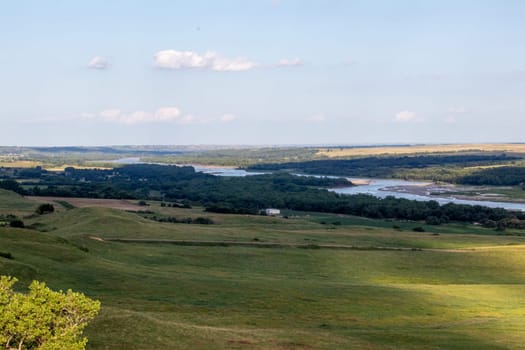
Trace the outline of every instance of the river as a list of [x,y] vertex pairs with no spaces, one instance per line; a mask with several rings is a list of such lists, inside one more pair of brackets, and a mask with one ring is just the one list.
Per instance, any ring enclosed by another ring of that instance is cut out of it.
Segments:
[[[434,184],[430,182],[418,181],[411,181],[392,179],[363,179],[349,178],[349,180],[362,184],[355,186],[332,188],[328,190],[342,194],[367,194],[382,198],[391,196],[413,200],[424,201],[434,200],[442,204],[451,203],[473,205],[481,205],[494,208],[504,208],[510,210],[516,210],[525,211],[525,203],[520,203],[502,202],[483,200],[472,200],[462,199],[447,195],[447,191],[450,191],[450,186],[443,186]],[[191,165],[198,171],[219,176],[240,176],[257,175],[262,173],[247,172],[247,171],[240,169],[221,167],[214,167],[198,165]],[[319,176],[317,175],[312,175],[294,174],[304,176]],[[441,193],[439,196],[431,195],[431,193]]]
[[[480,205],[495,208],[502,208],[510,210],[516,210],[525,211],[525,203],[520,203],[504,202],[484,200],[472,200],[457,198],[452,195],[447,195],[447,192],[451,190],[451,185],[438,185],[430,182],[418,181],[410,181],[394,179],[363,179],[349,178],[349,180],[361,185],[354,186],[333,188],[328,190],[342,194],[367,194],[383,198],[389,196],[421,201],[428,201],[433,200],[442,204],[451,203],[473,205]],[[264,174],[260,172],[248,172],[244,170],[230,167],[210,166],[191,164],[185,164],[185,165],[194,167],[196,171],[217,176],[228,176],[239,177]],[[123,158],[112,162],[120,164],[137,164],[142,163],[139,158]],[[318,175],[311,175],[295,174],[303,176],[320,176]],[[440,193],[440,195],[431,195],[431,193]],[[326,176],[329,177],[338,177],[336,176]]]
[[[425,201],[433,200],[442,204],[451,203],[473,205],[480,205],[495,208],[502,208],[510,210],[516,210],[525,211],[525,203],[500,202],[484,200],[470,200],[457,198],[452,195],[446,195],[450,189],[449,185],[445,186],[437,185],[430,182],[414,181],[409,181],[393,179],[358,179],[370,181],[369,183],[361,185],[341,188],[334,188],[329,190],[343,194],[368,194],[382,198],[389,196],[393,196],[399,198],[404,198],[412,200]],[[439,195],[431,195],[431,193],[442,193]],[[349,178],[351,181],[356,179]]]

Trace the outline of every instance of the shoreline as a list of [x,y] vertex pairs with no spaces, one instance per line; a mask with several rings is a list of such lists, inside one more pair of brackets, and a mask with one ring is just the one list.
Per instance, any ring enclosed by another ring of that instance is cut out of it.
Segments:
[[525,199],[519,199],[513,198],[503,195],[493,193],[473,195],[460,194],[461,190],[475,190],[475,188],[461,187],[457,187],[453,184],[448,184],[440,185],[433,183],[428,184],[393,186],[381,188],[380,191],[390,191],[400,193],[407,193],[413,195],[423,196],[431,198],[442,199],[455,199],[482,202],[490,201],[493,202],[503,202],[521,204],[525,204]]

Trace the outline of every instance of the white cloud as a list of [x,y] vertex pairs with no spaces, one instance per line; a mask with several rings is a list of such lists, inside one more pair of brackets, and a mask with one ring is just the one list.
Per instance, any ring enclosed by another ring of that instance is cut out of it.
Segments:
[[313,123],[321,123],[326,121],[326,119],[324,115],[320,114],[317,114],[312,116],[308,118],[307,117],[307,121]]
[[98,113],[82,113],[82,118],[92,120],[96,120],[115,123],[126,124],[158,123],[165,123],[172,122],[182,124],[187,124],[196,121],[196,118],[190,115],[183,115],[179,109],[175,107],[162,107],[152,112],[140,110],[127,113],[119,109],[110,109],[104,110]]
[[201,54],[191,51],[162,50],[157,52],[154,56],[154,65],[159,68],[176,70],[187,69],[207,69],[217,71],[246,71],[257,67],[257,64],[245,58],[236,58],[232,59],[221,57],[216,52],[208,52]]
[[411,111],[405,110],[406,111],[401,111],[395,114],[395,121],[398,122],[412,122],[423,121],[423,119],[419,117],[418,117],[416,113]]
[[181,115],[181,111],[178,108],[174,107],[162,107],[157,110],[155,114],[155,117],[157,121],[174,121],[179,120]]
[[231,114],[225,114],[221,116],[220,119],[221,122],[226,123],[234,121],[238,119],[239,118],[235,115]]
[[179,108],[175,107],[161,107],[154,111],[149,111],[139,110],[131,112],[125,112],[117,108],[106,109],[97,113],[82,113],[80,118],[87,120],[130,125],[152,123],[165,123],[188,124],[227,123],[232,122],[238,119],[236,115],[228,113],[219,117],[207,118],[198,117],[191,114],[183,114]]
[[128,124],[146,123],[151,122],[157,122],[159,121],[154,114],[144,111],[140,110],[127,114],[121,114],[118,119],[117,121],[121,123]]
[[100,56],[96,56],[92,58],[88,62],[87,66],[88,68],[93,69],[104,70],[109,68],[110,64],[109,60],[107,58]]
[[202,55],[189,51],[162,50],[156,53],[154,57],[156,66],[160,68],[171,69],[203,68],[210,68],[216,55],[212,52],[208,52]]
[[295,67],[302,66],[303,64],[303,62],[298,58],[294,58],[296,59],[282,59],[278,62],[277,66],[282,67]]
[[118,119],[121,115],[122,114],[121,110],[117,109],[110,109],[102,111],[100,114],[99,114],[102,119],[109,120],[114,120]]
[[213,64],[212,69],[216,71],[244,71],[252,69],[257,67],[257,64],[248,60],[244,58],[228,59],[221,58],[217,58]]
[[460,106],[455,106],[457,107],[453,107],[449,108],[448,112],[450,113],[454,113],[459,114],[466,113],[468,111],[466,107]]
[[85,113],[81,113],[81,118],[86,119],[94,118],[96,115],[93,113],[83,112]]

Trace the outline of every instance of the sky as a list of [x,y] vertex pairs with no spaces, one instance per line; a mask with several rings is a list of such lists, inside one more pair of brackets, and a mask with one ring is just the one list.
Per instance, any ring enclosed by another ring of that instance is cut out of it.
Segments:
[[48,146],[234,144],[257,145],[330,144],[463,143],[478,142],[525,142],[525,2],[506,0],[411,0],[358,1],[348,0],[286,0],[98,1],[19,0],[0,2],[0,145]]

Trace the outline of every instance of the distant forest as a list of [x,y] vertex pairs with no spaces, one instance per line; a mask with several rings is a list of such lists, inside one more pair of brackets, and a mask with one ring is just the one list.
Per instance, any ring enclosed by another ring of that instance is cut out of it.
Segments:
[[523,158],[503,155],[462,155],[383,157],[372,157],[342,160],[321,160],[302,162],[271,164],[258,164],[247,167],[248,171],[283,171],[309,174],[359,177],[422,179],[472,185],[517,186],[525,183],[525,167],[512,166],[512,163],[521,160]]
[[458,179],[458,183],[473,185],[482,185],[505,186],[525,185],[525,167],[509,167],[500,167],[484,169],[475,172],[470,175],[465,176]]
[[[184,167],[140,164],[126,166],[109,170],[67,168],[64,172],[51,172],[40,168],[22,169],[12,169],[0,168],[0,187],[25,195],[75,197],[110,198],[173,201],[202,205],[209,211],[226,213],[255,214],[261,209],[271,207],[294,210],[336,213],[376,218],[384,218],[408,220],[425,220],[429,223],[438,224],[452,221],[467,222],[481,222],[494,227],[496,222],[516,218],[525,220],[525,213],[512,212],[480,206],[450,204],[440,205],[435,201],[423,202],[389,197],[382,199],[367,195],[342,195],[326,190],[330,187],[345,186],[351,185],[347,180],[340,178],[312,177],[299,176],[283,173],[238,177],[222,177],[196,172],[193,167]],[[22,184],[15,180],[23,180]]]

